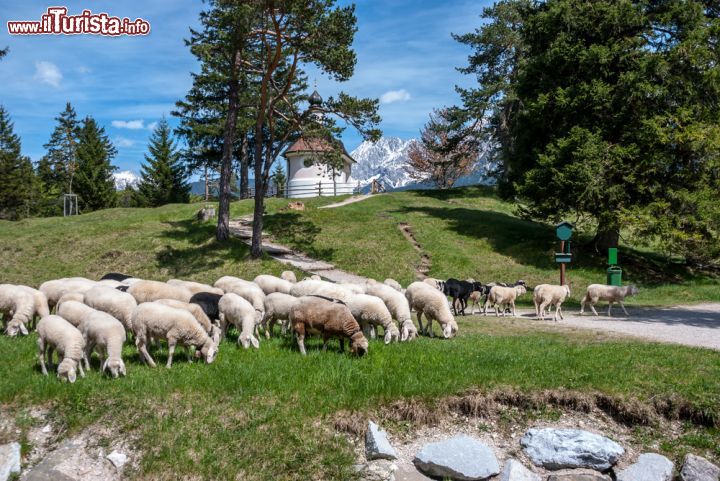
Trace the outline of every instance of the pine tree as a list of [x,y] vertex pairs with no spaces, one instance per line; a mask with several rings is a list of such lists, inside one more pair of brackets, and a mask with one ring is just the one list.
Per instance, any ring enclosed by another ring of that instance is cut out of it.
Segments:
[[42,195],[45,207],[44,214],[49,215],[60,215],[60,204],[59,200],[62,195],[68,193],[73,193],[74,178],[77,167],[77,153],[79,132],[80,128],[75,110],[68,101],[64,111],[55,119],[58,123],[53,132],[48,143],[43,146],[47,149],[47,154],[38,162],[37,169],[38,176],[42,184]]
[[142,167],[142,178],[138,188],[138,196],[140,205],[158,206],[170,203],[188,203],[190,186],[185,182],[185,175],[180,156],[180,152],[171,136],[171,130],[166,120],[162,119],[151,136],[148,147],[150,155],[145,155],[145,162]]
[[287,180],[287,178],[282,165],[278,165],[272,175],[272,178],[276,186],[277,190],[277,195],[280,196],[285,187]]
[[34,171],[30,159],[22,155],[20,138],[14,132],[14,125],[11,121],[7,112],[4,107],[0,106],[0,219],[15,220],[32,214],[34,210],[34,202],[37,183]]
[[79,134],[79,140],[77,150],[77,170],[75,176],[75,193],[79,195],[80,209],[86,212],[112,207],[116,204],[117,196],[112,174],[116,167],[112,166],[111,162],[116,155],[117,151],[106,135],[104,128],[98,126],[95,120],[88,116],[83,121]]

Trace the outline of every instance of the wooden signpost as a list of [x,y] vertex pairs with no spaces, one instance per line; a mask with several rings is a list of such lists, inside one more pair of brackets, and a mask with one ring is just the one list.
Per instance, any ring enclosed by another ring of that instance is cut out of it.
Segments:
[[566,221],[564,221],[556,226],[556,233],[557,237],[560,241],[560,252],[555,253],[555,261],[560,264],[560,285],[566,285],[566,264],[572,262],[572,257],[570,240],[573,230],[573,225]]

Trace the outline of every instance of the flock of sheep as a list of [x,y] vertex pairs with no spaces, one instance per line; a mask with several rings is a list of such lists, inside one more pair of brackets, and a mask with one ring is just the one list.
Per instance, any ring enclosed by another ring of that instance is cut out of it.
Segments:
[[[381,326],[385,343],[413,340],[420,333],[434,337],[433,323],[438,322],[444,338],[449,339],[457,334],[458,326],[446,297],[452,297],[452,309],[463,314],[469,298],[477,304],[483,295],[484,313],[491,305],[499,315],[498,307],[509,308],[515,316],[515,299],[527,291],[523,280],[511,285],[485,285],[472,281],[426,279],[410,284],[406,289],[390,278],[381,283],[370,279],[364,284],[327,282],[316,276],[297,282],[294,272],[284,271],[281,276],[259,275],[252,282],[228,275],[218,279],[213,286],[195,282],[175,279],[164,282],[140,279],[116,273],[108,274],[98,281],[77,277],[47,281],[38,288],[0,283],[0,310],[9,336],[26,335],[35,327],[38,333],[38,358],[43,375],[47,375],[47,363],[52,368],[53,351],[58,353],[57,375],[60,379],[75,382],[78,372],[83,378],[93,351],[99,355],[103,372],[115,378],[127,374],[121,351],[128,335],[132,336],[142,360],[153,368],[156,364],[148,349],[162,340],[168,344],[167,368],[171,367],[176,345],[184,346],[189,360],[193,355],[209,364],[215,359],[220,342],[231,324],[239,331],[238,341],[244,348],[259,347],[260,328],[270,338],[276,324],[281,323],[283,335],[292,332],[302,355],[306,353],[304,341],[307,335],[322,335],[324,350],[330,338],[337,338],[343,351],[346,339],[352,353],[361,357],[368,352],[368,341]],[[569,287],[544,284],[534,288],[536,315],[544,319],[546,308],[555,307],[555,318],[562,317],[561,306],[570,293]],[[581,307],[588,303],[596,314],[594,306],[599,300],[622,303],[626,296],[638,293],[635,287],[590,285]],[[416,312],[418,329],[411,317],[412,310]],[[34,327],[36,316],[41,318]]]

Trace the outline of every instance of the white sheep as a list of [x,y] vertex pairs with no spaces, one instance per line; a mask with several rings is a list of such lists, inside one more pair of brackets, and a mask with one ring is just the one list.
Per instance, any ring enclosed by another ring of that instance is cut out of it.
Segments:
[[432,287],[440,291],[443,291],[444,281],[438,279],[430,278],[426,278],[421,281]]
[[52,369],[52,357],[53,351],[57,351],[58,357],[57,375],[59,379],[68,381],[73,384],[76,380],[76,373],[79,372],[81,377],[86,377],[81,363],[84,358],[85,341],[80,331],[74,326],[58,315],[49,315],[40,320],[37,327],[38,337],[38,357],[41,367],[42,374],[48,376],[45,359]]
[[30,326],[35,310],[35,297],[23,287],[9,284],[0,284],[0,313],[6,325],[5,332],[8,336],[13,337],[19,334],[28,335],[28,331],[27,326]]
[[294,272],[292,271],[286,270],[281,273],[280,277],[285,280],[294,284],[295,283],[297,282],[297,278]]
[[202,292],[207,292],[216,294],[221,295],[225,293],[220,288],[197,282],[177,279],[169,279],[166,283],[170,285],[183,287],[189,290],[193,295]]
[[[431,326],[434,320],[439,323],[443,331],[444,338],[448,339],[454,337],[458,331],[458,326],[451,312],[445,295],[439,291],[433,288],[426,283],[417,281],[411,284],[407,288],[405,294],[411,309],[416,311],[420,331],[428,333],[431,337],[435,337]],[[423,313],[428,321],[424,330],[422,323],[422,317]]]
[[410,308],[408,301],[404,295],[391,287],[385,284],[370,280],[366,284],[366,293],[380,298],[385,304],[394,319],[397,320],[400,327],[400,340],[403,342],[415,339],[418,334],[417,330],[412,320]]
[[344,288],[349,291],[353,294],[366,294],[366,289],[365,285],[358,284],[350,281],[342,281],[338,284]]
[[283,328],[283,333],[285,333],[289,324],[289,312],[293,305],[297,302],[297,298],[288,294],[278,293],[271,293],[265,297],[264,303],[265,305],[265,314],[263,320],[263,328],[268,339],[272,333],[275,323],[280,321]]
[[192,292],[185,287],[169,285],[164,282],[145,280],[133,284],[128,288],[127,293],[133,296],[136,300],[138,304],[155,301],[161,299],[173,299],[185,302],[189,302],[192,296]]
[[155,302],[179,309],[185,310],[192,314],[198,322],[211,337],[219,335],[219,330],[213,329],[216,327],[205,313],[200,305],[193,303],[188,303],[171,299],[160,299]]
[[256,325],[261,325],[265,314],[265,307],[264,303],[265,295],[261,289],[255,283],[234,283],[236,284],[229,285],[226,293],[233,293],[238,295],[248,301],[253,307],[256,312]]
[[347,305],[355,319],[361,327],[364,333],[366,338],[369,338],[371,326],[382,326],[384,329],[384,343],[388,344],[399,339],[399,332],[397,327],[392,321],[392,316],[383,301],[379,297],[363,294],[355,294],[349,301]]
[[493,306],[495,310],[495,315],[499,317],[499,311],[498,306],[504,307],[502,314],[504,318],[506,314],[504,306],[510,306],[513,317],[516,317],[515,300],[520,296],[526,293],[526,289],[524,285],[519,285],[507,287],[497,285],[490,288],[483,310],[483,314],[486,315],[488,306]]
[[98,311],[81,302],[72,300],[61,302],[57,310],[57,314],[75,327],[79,328],[86,318]]
[[76,292],[83,293],[96,285],[96,282],[89,279],[75,277],[77,278],[63,278],[44,282],[38,289],[47,297],[49,309],[51,309],[56,306],[59,299],[67,292]]
[[256,311],[252,304],[242,297],[234,293],[230,292],[222,297],[219,302],[220,322],[223,333],[227,332],[227,328],[229,323],[234,325],[241,332],[238,338],[238,342],[246,349],[251,345],[256,348],[259,348],[259,341],[255,335],[257,324]]
[[564,319],[562,314],[561,305],[571,293],[568,285],[561,285],[540,284],[534,288],[533,295],[533,299],[536,315],[540,320],[544,320],[545,316],[545,309],[554,305],[555,311],[554,320],[558,322],[558,317]]
[[252,285],[257,287],[257,285],[252,282],[232,276],[223,276],[214,283],[214,287],[221,289],[224,293],[228,292],[229,287],[236,284]]
[[339,300],[347,303],[354,293],[344,285],[332,283],[327,281],[308,279],[299,282],[292,287],[290,294],[296,297],[301,297],[311,295],[317,295]]
[[395,280],[391,278],[386,278],[383,283],[387,285],[400,292],[403,292],[403,289],[400,283]]
[[138,350],[143,360],[152,367],[157,366],[147,350],[147,346],[150,339],[166,339],[168,344],[168,358],[166,367],[170,369],[175,348],[178,343],[189,348],[193,346],[200,349],[199,354],[208,364],[213,362],[217,353],[218,342],[210,337],[189,311],[178,309],[154,302],[146,302],[138,305],[133,314],[131,322]]
[[28,292],[33,296],[34,302],[34,314],[40,317],[44,317],[51,314],[50,313],[47,297],[40,290],[27,286],[21,285],[17,286]]
[[79,302],[84,303],[84,296],[85,296],[83,292],[67,292],[61,296],[55,305],[55,312],[57,312],[62,304],[68,301],[75,301]]
[[281,278],[270,275],[257,275],[253,281],[254,283],[258,285],[265,295],[277,292],[285,294],[289,294],[293,285],[294,284]]
[[122,349],[126,339],[126,333],[125,328],[119,320],[109,314],[99,311],[95,311],[85,318],[79,328],[85,341],[85,357],[86,367],[89,371],[89,358],[94,350],[99,354],[102,365],[102,371],[115,378],[126,375],[126,368],[122,358]]
[[595,315],[599,316],[594,306],[599,301],[608,301],[608,316],[611,316],[611,309],[613,302],[618,302],[626,316],[629,316],[623,302],[627,296],[636,296],[639,292],[637,287],[633,285],[621,286],[614,286],[598,284],[593,284],[587,287],[587,291],[581,302],[580,316],[584,313],[585,304],[590,304],[590,307]]
[[132,330],[131,321],[132,314],[138,303],[131,294],[106,286],[96,286],[84,293],[82,302],[95,309],[109,314],[121,322],[127,332]]

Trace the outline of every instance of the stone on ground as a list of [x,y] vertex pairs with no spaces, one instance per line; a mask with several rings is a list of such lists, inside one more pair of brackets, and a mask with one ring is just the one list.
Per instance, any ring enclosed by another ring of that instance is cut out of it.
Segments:
[[597,472],[579,471],[581,472],[570,472],[554,474],[548,477],[547,481],[612,481],[610,477]]
[[125,465],[128,459],[125,454],[115,450],[105,457],[119,470]]
[[14,442],[0,446],[0,481],[7,481],[12,474],[20,473],[21,469],[21,447],[19,443]]
[[720,478],[720,468],[701,457],[690,454],[688,454],[684,460],[683,466],[681,470],[680,477],[681,481],[718,481]]
[[521,440],[521,445],[534,464],[553,470],[568,468],[588,468],[603,471],[613,466],[624,453],[624,449],[620,445],[605,437],[586,431],[574,429],[562,429],[546,428],[544,429],[530,429]]
[[499,474],[500,468],[495,454],[488,446],[476,439],[465,435],[458,436],[442,441],[425,445],[416,455],[413,461],[417,468],[429,476],[448,477],[455,480],[466,481],[482,480]]
[[667,457],[654,453],[646,453],[640,455],[636,462],[625,469],[617,471],[617,481],[671,481],[674,468],[674,465]]
[[386,431],[380,429],[378,425],[372,421],[369,421],[366,433],[366,443],[365,447],[366,451],[366,457],[368,460],[381,459],[385,459],[392,460],[397,459],[397,455],[394,449],[388,440]]
[[515,459],[508,459],[502,472],[500,480],[503,481],[541,481],[541,477],[538,475],[532,472]]

